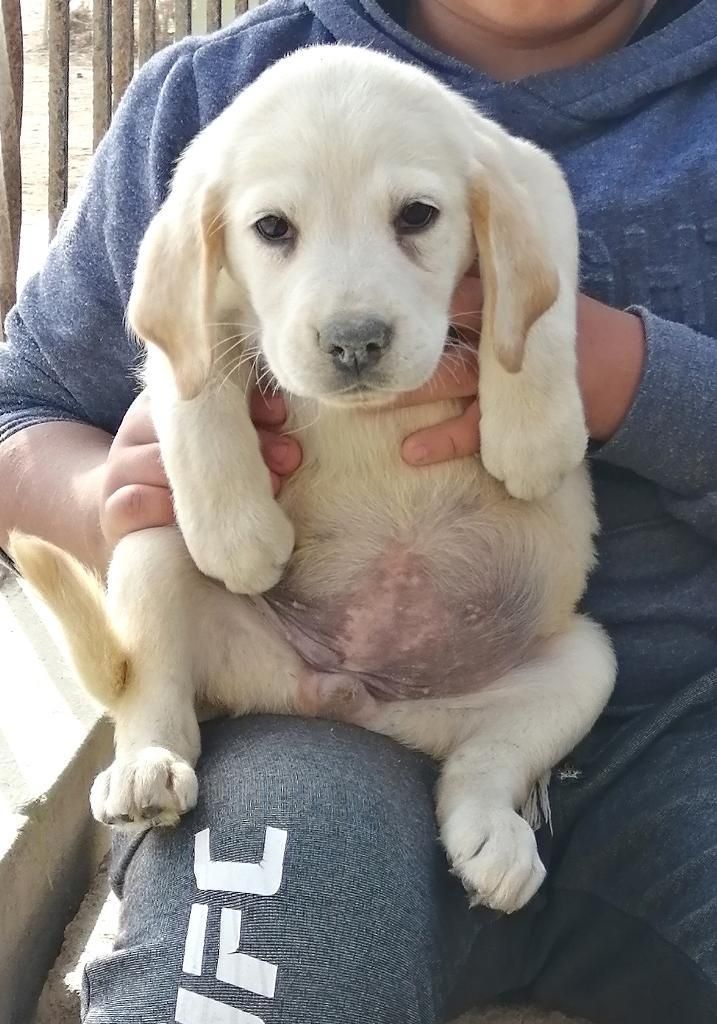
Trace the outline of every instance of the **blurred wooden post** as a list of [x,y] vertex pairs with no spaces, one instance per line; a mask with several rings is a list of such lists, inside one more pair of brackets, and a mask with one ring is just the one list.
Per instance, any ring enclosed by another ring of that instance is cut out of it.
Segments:
[[49,35],[48,50],[49,72],[48,109],[49,118],[48,153],[48,216],[50,239],[54,236],[61,216],[67,203],[68,169],[69,68],[69,0],[49,0]]
[[154,53],[156,49],[156,0],[139,0],[139,38],[138,59],[140,65],[144,64]]
[[93,151],[98,146],[109,125],[112,112],[112,17],[111,0],[93,0]]
[[115,111],[134,73],[134,7],[133,0],[112,0],[112,107]]
[[221,24],[221,0],[206,0],[206,24],[207,32],[212,32],[218,30]]
[[191,33],[192,28],[191,9],[191,0],[175,0],[174,7],[174,22],[175,26],[174,37],[176,41]]
[[0,0],[0,338],[3,334],[4,320],[16,297],[16,280],[19,255],[22,202],[20,137],[23,91],[23,45],[20,0]]

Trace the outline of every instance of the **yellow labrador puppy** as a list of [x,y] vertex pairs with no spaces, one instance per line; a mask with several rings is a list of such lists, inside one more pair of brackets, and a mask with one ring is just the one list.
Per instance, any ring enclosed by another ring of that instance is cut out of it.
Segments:
[[[92,787],[92,810],[101,821],[137,825],[174,823],[198,798],[194,767],[200,751],[197,700],[231,711],[336,715],[386,734],[443,760],[436,809],[448,858],[474,900],[510,913],[526,903],[545,877],[532,829],[519,812],[537,781],[586,734],[608,699],[616,672],[610,644],[599,626],[574,612],[592,563],[595,517],[584,457],[586,433],[576,375],[577,234],[574,207],[560,171],[546,153],[509,135],[425,73],[373,52],[333,45],[300,51],[271,67],[194,140],[179,163],[169,196],[152,222],[140,250],[127,318],[148,347],[145,377],[180,529],[164,528],[126,536],[113,554],[107,592],[67,555],[36,539],[15,537],[14,556],[63,623],[78,674],[116,719],[116,760]],[[451,294],[478,252],[485,295],[480,367],[481,456],[415,471],[401,462],[400,441],[410,432],[458,413],[460,402],[400,409],[395,396],[429,380],[445,348]],[[305,461],[275,501],[248,412],[247,391],[258,366],[269,372],[289,401],[289,428],[300,436]]]

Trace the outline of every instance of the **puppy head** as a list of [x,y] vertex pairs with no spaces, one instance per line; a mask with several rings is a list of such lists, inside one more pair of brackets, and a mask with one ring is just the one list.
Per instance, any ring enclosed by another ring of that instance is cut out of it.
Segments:
[[256,325],[260,351],[280,386],[289,393],[335,403],[380,402],[425,383],[435,370],[445,345],[453,289],[478,252],[485,295],[483,332],[491,335],[499,359],[508,371],[520,370],[528,329],[556,298],[559,278],[527,189],[517,179],[507,154],[514,141],[425,73],[370,51],[334,46],[304,49],[272,66],[196,138],[180,162],[168,200],[152,223],[141,248],[128,314],[131,326],[143,338],[161,347],[171,361],[180,395],[188,399],[200,391],[212,367],[216,324]]

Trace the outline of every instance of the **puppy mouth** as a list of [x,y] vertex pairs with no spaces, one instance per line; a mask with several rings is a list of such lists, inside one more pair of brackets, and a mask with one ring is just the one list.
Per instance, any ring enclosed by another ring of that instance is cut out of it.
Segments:
[[390,389],[382,385],[373,384],[367,381],[360,379],[336,392],[331,392],[319,397],[320,401],[336,406],[355,408],[373,408],[391,404],[395,399],[398,393],[398,389]]

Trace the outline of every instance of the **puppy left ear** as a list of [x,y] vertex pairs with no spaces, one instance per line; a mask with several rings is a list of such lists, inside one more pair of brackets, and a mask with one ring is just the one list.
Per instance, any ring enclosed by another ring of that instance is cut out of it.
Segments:
[[559,290],[559,277],[538,219],[533,210],[526,190],[513,178],[505,165],[490,168],[481,163],[472,181],[470,198],[473,228],[479,255],[480,273],[484,296],[482,323],[482,341],[491,344],[498,360],[506,372],[517,373],[523,365],[526,340],[531,327],[556,301]]
[[525,140],[513,138],[491,121],[477,119],[471,199],[485,301],[479,350],[480,452],[484,467],[516,498],[535,501],[555,491],[566,474],[576,468],[584,457],[587,435],[577,372],[578,231],[575,207],[562,171],[549,155]]
[[130,326],[143,340],[159,347],[170,360],[180,398],[188,400],[197,396],[206,382],[212,362],[211,325],[215,318],[215,291],[224,256],[222,209],[217,191],[208,186],[197,193],[197,184],[186,175],[181,176],[181,167],[167,200],[153,219],[141,244],[127,314]]

